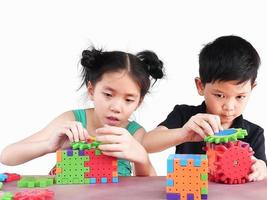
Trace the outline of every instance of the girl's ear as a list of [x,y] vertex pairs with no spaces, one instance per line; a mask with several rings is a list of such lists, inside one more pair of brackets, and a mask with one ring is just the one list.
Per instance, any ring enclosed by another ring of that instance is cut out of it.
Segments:
[[196,77],[195,80],[195,84],[199,95],[202,96],[204,95],[204,86],[201,81],[199,77]]
[[258,82],[254,82],[252,85],[251,89],[254,89],[256,87],[257,83]]
[[88,89],[88,94],[91,100],[93,101],[94,91],[94,87],[90,81],[88,83],[87,91]]

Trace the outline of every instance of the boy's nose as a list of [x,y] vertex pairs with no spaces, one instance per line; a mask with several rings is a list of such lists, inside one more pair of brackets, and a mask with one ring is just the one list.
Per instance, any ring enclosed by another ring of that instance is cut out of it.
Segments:
[[228,100],[224,102],[223,107],[224,110],[230,111],[234,110],[235,106],[235,104],[233,100]]

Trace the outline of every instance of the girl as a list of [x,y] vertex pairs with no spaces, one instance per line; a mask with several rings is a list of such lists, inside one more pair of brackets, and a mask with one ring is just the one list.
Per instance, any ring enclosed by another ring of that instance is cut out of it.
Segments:
[[89,50],[84,50],[82,53],[81,63],[82,67],[82,86],[86,85],[89,97],[94,102],[94,108],[78,110],[68,111],[60,115],[51,122],[43,129],[36,133],[20,141],[6,147],[3,151],[0,158],[2,163],[8,165],[18,165],[46,154],[54,152],[60,149],[65,149],[69,147],[71,142],[85,141],[90,136],[95,136],[97,140],[104,143],[98,147],[106,155],[113,156],[121,159],[118,164],[118,173],[122,176],[130,176],[132,171],[129,161],[133,162],[135,171],[134,174],[140,176],[155,175],[155,171],[150,162],[147,153],[141,143],[146,130],[136,122],[128,120],[131,115],[138,107],[144,98],[150,87],[150,76],[156,80],[163,77],[163,63],[158,58],[156,54],[150,51],[144,51],[134,55],[128,53],[117,51],[107,51],[97,50],[93,47]]

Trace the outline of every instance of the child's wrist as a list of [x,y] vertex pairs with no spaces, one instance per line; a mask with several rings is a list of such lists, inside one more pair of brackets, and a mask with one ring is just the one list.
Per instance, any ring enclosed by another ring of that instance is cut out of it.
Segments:
[[190,140],[190,135],[189,135],[187,130],[184,128],[179,128],[178,134],[176,135],[178,135],[177,140],[179,143],[189,142]]

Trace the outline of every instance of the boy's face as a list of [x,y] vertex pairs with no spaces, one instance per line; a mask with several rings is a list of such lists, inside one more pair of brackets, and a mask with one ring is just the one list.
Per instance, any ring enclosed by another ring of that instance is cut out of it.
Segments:
[[217,81],[213,83],[208,83],[204,85],[202,84],[200,79],[196,78],[195,80],[199,95],[204,96],[204,97],[207,108],[207,113],[217,115],[220,117],[221,123],[224,128],[229,128],[232,124],[234,119],[241,115],[243,112],[249,99],[252,90],[255,85],[251,85],[251,80],[237,85],[238,81]]
[[131,115],[139,105],[141,101],[140,92],[140,88],[136,82],[131,78],[127,72],[123,71],[117,72],[108,72],[103,75],[100,81],[97,82],[94,86],[90,84],[88,88],[90,97],[94,102],[95,107],[94,112],[94,119],[97,127],[101,127],[106,124],[112,126],[124,127],[128,124],[128,120]]

